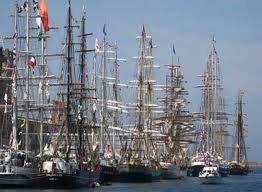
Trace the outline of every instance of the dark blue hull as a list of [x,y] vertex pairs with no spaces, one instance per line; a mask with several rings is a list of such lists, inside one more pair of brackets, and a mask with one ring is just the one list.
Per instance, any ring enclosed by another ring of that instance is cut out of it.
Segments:
[[159,170],[148,167],[146,167],[142,165],[137,165],[125,164],[119,166],[119,182],[150,182],[159,181],[161,176],[161,171]]

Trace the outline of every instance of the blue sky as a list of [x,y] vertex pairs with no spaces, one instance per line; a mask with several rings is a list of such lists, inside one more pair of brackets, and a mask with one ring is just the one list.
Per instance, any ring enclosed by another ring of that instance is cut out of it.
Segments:
[[[203,0],[134,0],[130,1],[126,0],[72,0],[73,13],[76,19],[80,17],[82,6],[86,6],[88,21],[88,31],[93,32],[94,35],[89,42],[89,47],[94,47],[94,37],[101,38],[103,24],[106,23],[107,28],[108,38],[113,42],[117,41],[119,48],[119,54],[129,61],[121,67],[121,77],[125,83],[132,78],[135,64],[131,58],[137,53],[137,42],[136,37],[140,32],[142,24],[145,24],[146,29],[152,36],[157,47],[154,51],[155,61],[157,64],[164,65],[171,62],[172,50],[172,45],[175,45],[177,53],[180,57],[183,72],[186,80],[188,81],[187,88],[189,92],[190,107],[191,111],[197,111],[200,100],[200,91],[193,87],[199,84],[199,80],[196,76],[202,73],[211,43],[212,35],[215,34],[217,48],[220,58],[222,73],[224,81],[224,92],[226,99],[228,112],[233,114],[235,101],[238,88],[243,88],[246,93],[245,98],[245,110],[248,116],[247,120],[249,137],[247,143],[250,148],[248,152],[250,160],[262,160],[262,153],[259,152],[262,145],[262,125],[260,117],[262,113],[262,86],[261,88],[262,77],[261,73],[262,69],[261,59],[262,51],[262,27],[261,22],[262,14],[261,10],[262,5],[262,1],[258,0],[221,0],[217,1]],[[66,0],[46,0],[51,24],[62,28],[65,23],[67,5]],[[12,9],[14,1],[8,0],[0,0],[0,34],[12,34],[12,30],[9,16]],[[51,33],[50,49],[55,49],[60,46],[64,31]],[[165,75],[163,70],[159,70],[156,76],[161,79]],[[18,0],[22,4],[23,0]]]

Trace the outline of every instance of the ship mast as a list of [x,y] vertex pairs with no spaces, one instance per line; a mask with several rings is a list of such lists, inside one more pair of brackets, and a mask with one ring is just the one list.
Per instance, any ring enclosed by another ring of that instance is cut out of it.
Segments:
[[69,136],[71,129],[70,116],[71,94],[70,96],[71,91],[72,75],[71,77],[72,67],[72,62],[71,64],[72,56],[72,21],[71,4],[71,0],[68,0],[68,9],[67,28],[67,43],[66,41],[67,49],[66,61],[67,67],[67,91],[66,96],[67,96],[66,115],[66,156],[66,160],[68,160],[71,149],[71,144]]
[[84,153],[85,155],[85,151],[84,138],[88,139],[87,140],[88,146],[91,152],[91,148],[88,136],[86,137],[83,137],[85,118],[83,113],[85,109],[87,111],[86,107],[88,106],[84,105],[84,100],[87,99],[86,92],[92,89],[87,89],[86,86],[85,74],[86,64],[86,52],[92,52],[95,50],[93,49],[86,50],[86,37],[94,34],[92,33],[86,33],[85,25],[86,23],[86,13],[84,7],[83,10],[83,14],[81,22],[81,29],[80,27],[81,34],[79,35],[80,39],[80,66],[80,96],[78,110],[79,115],[78,116],[78,128],[79,148],[80,166],[82,165],[83,157]]
[[[26,94],[25,98],[26,108],[26,115],[25,124],[26,128],[25,139],[25,149],[26,157],[25,162],[27,162],[28,158],[28,141],[29,121],[29,86],[29,67],[26,63],[26,73],[27,74],[26,79]],[[27,9],[28,9],[26,13],[26,58],[26,62],[29,60],[29,48],[30,46],[29,41],[30,29],[29,31],[30,25],[29,19],[30,7],[30,3],[31,2],[27,1],[28,6]]]
[[[16,150],[17,148],[17,61],[15,60],[13,72],[13,76],[12,93],[13,106],[12,125],[12,129],[13,139],[12,148],[13,146]],[[17,39],[18,33],[18,19],[17,10],[18,4],[16,1],[15,16],[15,34],[17,34],[15,37],[14,48],[16,55],[16,57],[19,57],[18,49],[18,37]]]
[[100,152],[102,155],[104,148],[104,132],[106,131],[107,125],[106,121],[107,105],[107,98],[106,81],[106,39],[105,26],[104,24],[104,28],[103,49],[103,56],[102,73],[102,112],[101,110],[102,115],[102,119],[100,131]]

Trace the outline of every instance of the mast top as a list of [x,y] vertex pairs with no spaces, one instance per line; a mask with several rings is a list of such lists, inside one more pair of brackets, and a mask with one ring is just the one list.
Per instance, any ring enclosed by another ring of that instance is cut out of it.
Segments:
[[145,27],[143,23],[142,28],[142,36],[146,36]]
[[243,89],[239,89],[238,94],[240,97],[244,96],[245,93]]

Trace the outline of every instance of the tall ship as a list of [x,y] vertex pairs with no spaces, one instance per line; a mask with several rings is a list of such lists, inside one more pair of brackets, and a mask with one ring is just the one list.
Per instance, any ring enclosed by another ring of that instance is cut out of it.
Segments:
[[236,108],[235,119],[236,117],[235,124],[234,142],[233,149],[233,156],[232,160],[230,164],[230,174],[233,175],[248,175],[250,171],[250,169],[248,163],[246,147],[245,136],[245,129],[243,107],[243,99],[244,93],[243,89],[238,91],[238,96],[236,106]]
[[228,163],[226,160],[227,156],[226,149],[226,145],[225,145],[228,132],[227,128],[228,124],[228,120],[227,115],[225,111],[225,99],[222,92],[223,86],[220,63],[217,51],[215,45],[216,42],[214,38],[213,39],[211,47],[211,51],[208,57],[206,68],[203,75],[200,75],[202,83],[199,87],[202,93],[200,109],[200,112],[194,114],[195,118],[198,123],[199,133],[197,140],[199,141],[199,145],[195,148],[194,154],[191,160],[191,167],[190,167],[187,175],[198,176],[200,172],[206,164],[211,164],[219,166],[219,171],[222,176],[227,176],[229,173],[229,168]]
[[35,82],[39,82],[39,78],[36,77],[34,71],[36,61],[33,53],[35,42],[38,38],[32,31],[36,30],[30,26],[32,17],[30,13],[31,7],[29,2],[24,2],[24,4],[20,6],[16,0],[14,8],[14,12],[12,16],[14,19],[14,36],[3,38],[13,41],[13,47],[11,52],[7,50],[4,51],[8,58],[1,61],[1,76],[6,78],[1,78],[1,84],[9,77],[11,81],[11,84],[5,83],[7,89],[6,89],[4,98],[5,102],[5,113],[10,115],[8,119],[9,125],[12,124],[12,130],[9,129],[8,123],[2,128],[6,130],[2,132],[1,137],[5,136],[6,132],[9,136],[9,140],[8,144],[4,144],[4,140],[2,140],[1,161],[2,162],[0,172],[0,185],[6,187],[30,187],[34,184],[34,179],[38,172],[37,161],[36,155],[37,151],[36,145],[31,145],[37,141],[36,136],[37,134],[35,124],[32,120],[34,116],[38,113],[36,109],[37,106],[34,100]]
[[[185,176],[186,169],[187,165],[187,153],[189,145],[193,143],[194,130],[192,122],[192,116],[187,109],[188,101],[186,97],[188,93],[184,86],[185,81],[181,71],[181,66],[174,61],[174,57],[172,57],[172,64],[166,66],[168,67],[169,73],[166,77],[166,85],[164,86],[165,94],[164,96],[159,98],[159,102],[163,103],[164,107],[165,115],[156,119],[157,124],[160,126],[161,134],[166,135],[161,139],[165,141],[164,142],[159,151],[160,155],[160,163],[162,167],[162,179],[179,179]],[[175,49],[173,46],[173,51],[175,55]]]
[[[120,120],[126,111],[124,105],[121,100],[121,88],[127,87],[127,85],[120,83],[120,77],[119,70],[120,64],[127,61],[118,57],[118,45],[115,43],[110,43],[107,36],[106,25],[104,25],[103,32],[103,39],[100,43],[96,38],[94,61],[94,67],[93,71],[95,71],[93,78],[94,80],[92,84],[96,88],[97,92],[96,91],[97,102],[95,105],[97,109],[98,113],[94,117],[98,119],[99,127],[99,134],[97,134],[98,138],[94,139],[97,141],[92,144],[99,143],[99,155],[101,168],[100,183],[107,184],[111,182],[116,180],[118,175],[117,165],[121,158],[119,149],[121,148],[122,139],[120,135],[123,131],[122,124]],[[100,119],[98,114],[102,114]]]
[[[83,10],[83,15],[80,24],[79,45],[79,49],[77,52],[74,48],[73,33],[74,29],[72,17],[71,5],[71,1],[69,0],[68,5],[66,32],[65,42],[63,47],[61,75],[57,79],[57,83],[53,83],[52,85],[57,87],[57,98],[54,102],[50,120],[47,122],[52,129],[42,132],[41,146],[42,146],[40,153],[39,173],[35,179],[35,185],[44,188],[76,188],[93,185],[94,183],[98,181],[100,173],[99,162],[95,155],[96,151],[93,150],[89,142],[92,126],[88,120],[90,119],[86,110],[88,105],[86,102],[92,99],[92,93],[93,89],[87,87],[86,76],[86,64],[85,53],[91,51],[86,49],[85,40],[86,37],[92,33],[85,33],[85,23],[86,21],[85,10]],[[76,56],[79,55],[79,64],[76,64]]]
[[132,103],[128,104],[129,108],[134,110],[134,118],[135,124],[128,126],[132,129],[129,129],[130,133],[127,137],[129,137],[128,141],[125,148],[123,148],[122,156],[120,164],[118,168],[119,172],[119,182],[146,182],[159,181],[161,172],[161,167],[157,158],[156,152],[155,143],[152,139],[153,128],[152,124],[152,116],[153,110],[152,110],[155,106],[153,103],[153,87],[156,81],[152,79],[153,62],[152,61],[153,58],[152,53],[152,37],[146,33],[144,25],[142,26],[141,36],[138,37],[140,43],[139,44],[138,56],[134,58],[137,60],[137,79],[130,82],[135,84],[131,86],[136,89],[136,103]]

